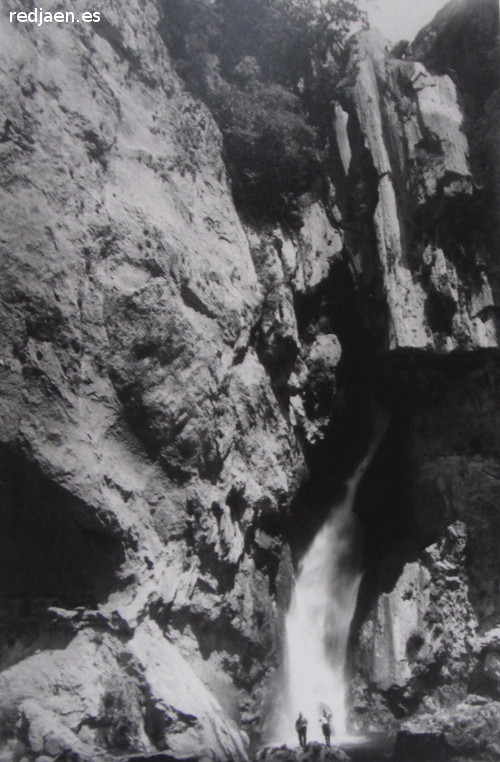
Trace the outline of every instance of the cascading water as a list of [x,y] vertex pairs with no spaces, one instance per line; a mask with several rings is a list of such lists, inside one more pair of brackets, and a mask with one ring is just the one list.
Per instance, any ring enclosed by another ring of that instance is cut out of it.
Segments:
[[296,745],[295,721],[300,711],[308,720],[308,740],[323,740],[319,719],[324,708],[330,712],[333,731],[337,739],[346,737],[345,676],[345,663],[350,626],[354,613],[362,574],[358,550],[359,531],[357,518],[352,509],[357,487],[371,459],[386,428],[385,424],[379,429],[368,453],[346,486],[345,496],[333,506],[329,516],[300,562],[294,590],[285,623],[285,659],[281,709],[273,728],[273,742]]

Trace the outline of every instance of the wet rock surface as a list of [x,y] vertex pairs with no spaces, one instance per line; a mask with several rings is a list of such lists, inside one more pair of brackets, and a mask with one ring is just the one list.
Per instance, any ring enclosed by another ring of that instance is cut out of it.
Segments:
[[334,741],[330,747],[316,742],[308,743],[305,748],[297,747],[293,748],[286,746],[267,747],[260,751],[254,758],[255,762],[266,762],[267,760],[279,762],[334,762],[380,762],[391,759],[394,748],[394,737],[383,734],[362,737],[337,745]]
[[303,748],[299,747],[292,749],[286,746],[278,747],[270,747],[265,749],[254,758],[254,762],[349,762],[350,758],[341,748],[334,745],[330,747],[314,742],[308,744]]

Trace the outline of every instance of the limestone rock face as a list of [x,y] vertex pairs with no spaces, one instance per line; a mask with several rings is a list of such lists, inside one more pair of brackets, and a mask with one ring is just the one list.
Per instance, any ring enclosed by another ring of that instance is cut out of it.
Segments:
[[[410,370],[411,384],[427,375],[427,384],[413,391],[406,386],[395,416],[407,416],[402,435],[406,451],[392,468],[393,479],[398,469],[404,470],[405,491],[379,491],[374,475],[381,463],[375,463],[366,488],[371,510],[376,514],[380,506],[395,505],[391,513],[378,513],[383,525],[378,531],[379,546],[385,547],[370,569],[367,580],[376,581],[367,596],[372,599],[360,628],[353,672],[353,720],[359,728],[394,727],[394,722],[410,717],[419,728],[420,717],[439,708],[451,711],[470,694],[481,696],[486,704],[497,699],[498,620],[500,567],[498,561],[499,514],[498,509],[499,480],[498,401],[498,368],[496,362],[484,364],[484,358],[470,358],[471,368],[463,356],[457,360],[453,375],[447,362],[434,371]],[[422,721],[421,732],[426,733],[426,722]]]
[[[492,121],[498,90],[498,4],[482,0],[448,4],[412,44],[388,52],[382,39],[369,33],[362,36],[352,51],[348,133],[352,153],[347,180],[351,219],[357,220],[349,241],[353,269],[360,289],[371,302],[372,332],[387,349],[380,377],[394,414],[388,436],[372,465],[355,507],[365,523],[367,572],[362,586],[351,669],[352,722],[359,730],[394,729],[406,718],[395,759],[495,759],[498,723],[498,600],[499,460],[497,408],[499,400],[496,310],[498,287],[497,173],[496,134]],[[381,322],[380,305],[386,308],[386,320]]]
[[[477,617],[470,603],[465,554],[467,541],[466,527],[460,521],[448,528],[440,543],[427,548],[419,561],[406,564],[393,590],[379,597],[372,613],[361,629],[360,646],[361,674],[373,688],[386,695],[389,707],[397,718],[412,711],[430,691],[431,687],[441,686],[448,700],[452,691],[458,697],[465,695],[473,664],[475,648],[474,641],[478,624]],[[358,698],[357,710],[361,718],[366,708]]]
[[226,719],[218,703],[173,646],[168,643],[154,624],[142,624],[126,646],[120,638],[86,629],[80,632],[64,647],[51,652],[36,653],[3,671],[1,678],[4,707],[11,706],[13,727],[22,730],[23,741],[8,740],[4,749],[4,757],[9,759],[9,750],[24,747],[25,753],[46,754],[52,758],[72,752],[82,759],[94,760],[97,749],[110,748],[123,753],[132,748],[146,752],[153,751],[155,742],[162,745],[168,733],[168,751],[176,757],[185,758],[201,755],[210,758],[209,749],[216,749],[219,755],[244,759],[245,751],[238,733]]
[[408,722],[404,724],[397,738],[395,756],[399,758],[429,760],[453,758],[459,760],[475,759],[487,762],[496,760],[500,751],[500,705],[497,701],[489,704],[483,702],[480,697],[471,695],[467,700],[457,704],[454,710],[439,710],[419,718],[418,724]]
[[456,86],[447,74],[432,75],[420,61],[396,59],[389,53],[386,42],[375,32],[369,31],[357,37],[351,52],[350,120],[348,130],[352,156],[347,179],[350,196],[350,213],[356,222],[351,245],[352,265],[358,279],[369,296],[383,303],[388,314],[383,330],[389,349],[422,349],[440,352],[497,346],[497,341],[492,309],[494,304],[482,237],[473,235],[477,225],[474,183],[469,158],[469,148]]
[[[500,41],[498,37],[499,19],[498,4],[493,0],[459,0],[449,3],[436,15],[435,19],[418,34],[413,45],[413,53],[431,71],[438,74],[450,72],[459,90],[465,117],[464,124],[469,141],[470,159],[476,185],[487,200],[489,208],[489,223],[491,239],[494,249],[498,248],[500,230],[499,221],[499,153],[498,116],[500,85]],[[494,259],[489,262],[489,272],[494,274],[495,296],[498,279],[497,265]]]
[[[275,579],[283,552],[281,536],[289,504],[305,471],[298,422],[289,415],[287,383],[296,367],[305,369],[309,350],[299,336],[292,294],[312,291],[326,279],[343,243],[319,202],[305,201],[303,230],[296,235],[245,230],[234,207],[221,154],[221,136],[206,108],[185,92],[158,33],[158,5],[152,3],[96,3],[102,22],[94,25],[2,25],[1,72],[2,114],[12,125],[0,147],[2,210],[1,358],[0,371],[3,527],[0,548],[5,564],[1,584],[2,609],[0,753],[5,761],[72,753],[82,759],[162,750],[176,758],[242,759],[246,754],[248,730],[257,722],[263,682],[275,659]],[[333,373],[340,352],[335,337],[315,340],[311,361]],[[302,401],[307,380],[296,391],[303,429],[309,424]],[[77,1],[75,14],[89,9]]]

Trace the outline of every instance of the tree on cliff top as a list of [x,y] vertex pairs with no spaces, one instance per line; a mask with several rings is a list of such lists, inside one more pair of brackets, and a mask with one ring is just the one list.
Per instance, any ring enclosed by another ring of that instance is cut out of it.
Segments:
[[363,14],[353,0],[326,0],[319,5],[307,0],[163,0],[162,31],[179,71],[192,91],[208,104],[222,132],[227,166],[237,204],[243,209],[263,217],[293,221],[297,197],[312,187],[323,174],[321,158],[325,143],[325,116],[335,95],[343,46],[354,23],[363,23]]

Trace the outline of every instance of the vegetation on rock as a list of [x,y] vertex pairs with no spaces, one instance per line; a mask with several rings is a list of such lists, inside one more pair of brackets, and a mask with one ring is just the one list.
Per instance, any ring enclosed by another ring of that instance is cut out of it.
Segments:
[[163,34],[174,56],[179,71],[192,91],[203,98],[211,110],[222,132],[226,161],[237,205],[261,217],[294,221],[297,198],[306,191],[322,187],[322,162],[327,146],[328,129],[325,116],[337,90],[345,41],[354,24],[364,23],[364,17],[356,3],[349,0],[327,1],[318,6],[303,0],[164,0]]

